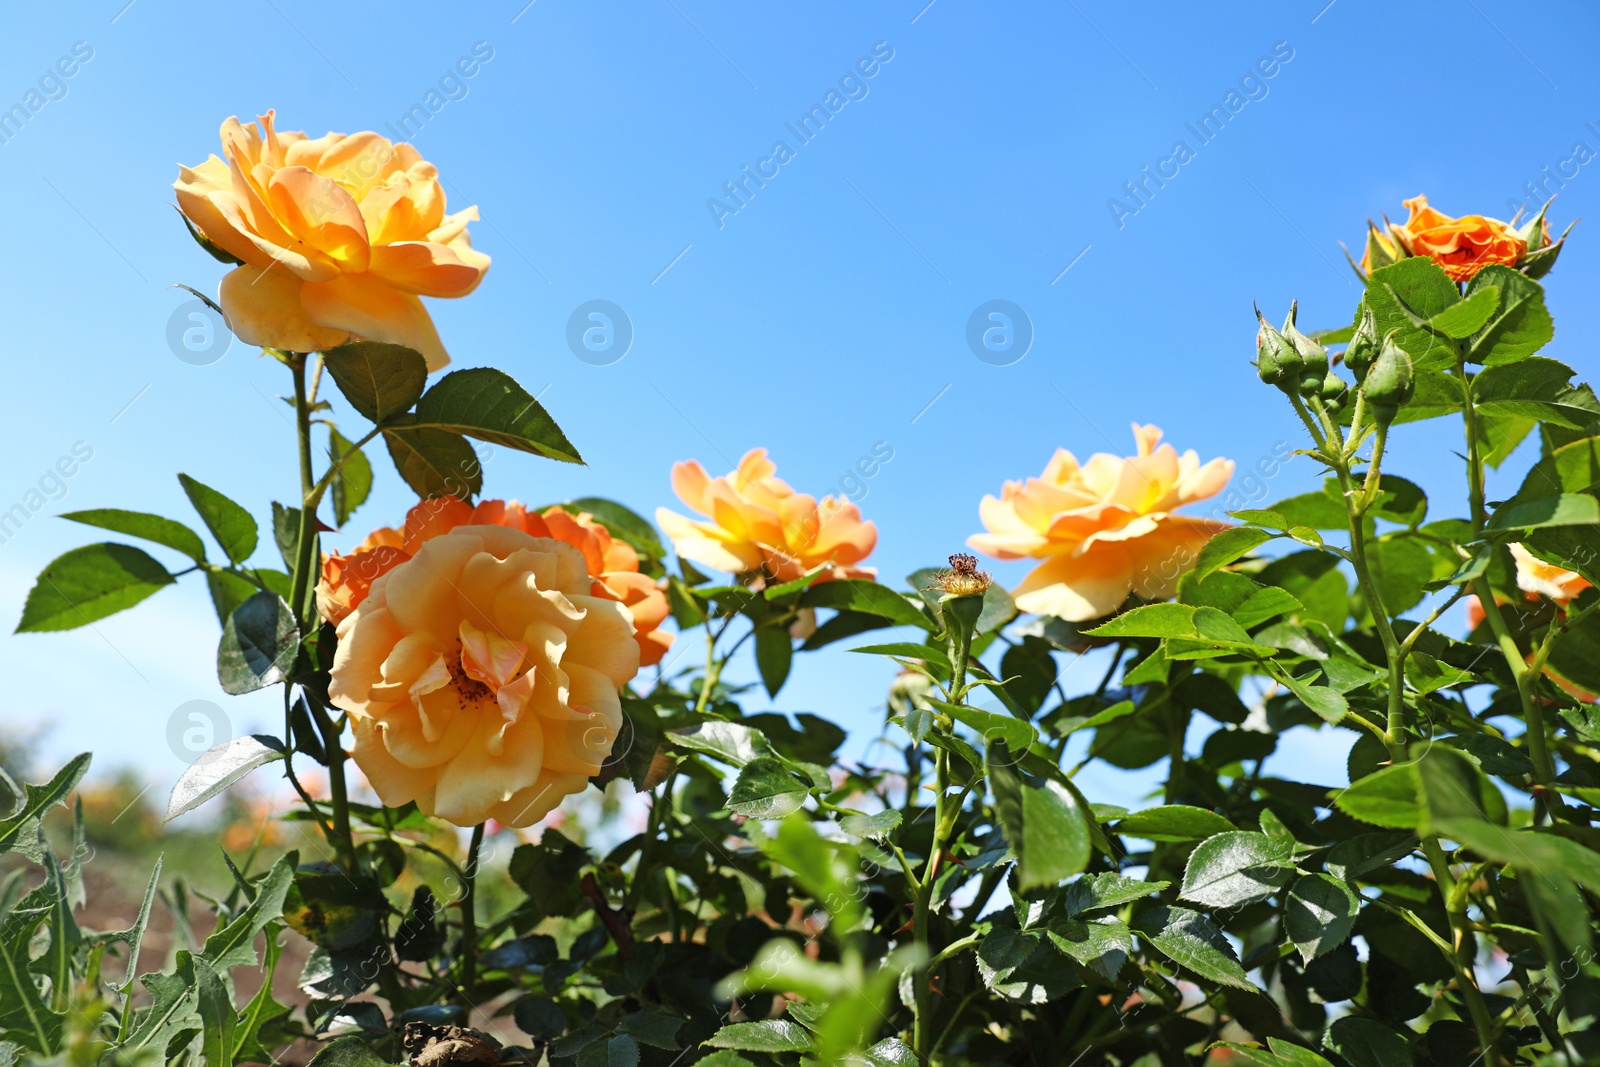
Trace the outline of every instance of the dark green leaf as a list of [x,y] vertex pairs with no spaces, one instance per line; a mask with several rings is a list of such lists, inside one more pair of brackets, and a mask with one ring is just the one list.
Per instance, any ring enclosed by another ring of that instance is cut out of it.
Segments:
[[371,465],[364,453],[330,425],[329,430],[329,449],[332,461],[337,467],[331,486],[335,526],[343,527],[357,508],[368,498],[373,482],[373,473]]
[[1419,798],[1419,784],[1415,764],[1407,763],[1384,768],[1353,783],[1334,798],[1334,803],[1340,810],[1357,819],[1375,825],[1399,829],[1415,830],[1423,823],[1424,813]]
[[987,747],[999,742],[1014,751],[1025,751],[1037,737],[1037,733],[1031,724],[1009,715],[939,700],[930,700],[933,705],[978,733]]
[[472,437],[515,450],[537,454],[565,462],[582,463],[579,454],[538,401],[502,371],[484,367],[454,371],[444,376],[417,401],[416,418],[417,425]]
[[755,658],[764,685],[769,695],[775,697],[788,677],[792,662],[793,642],[787,629],[773,626],[766,626],[755,629]]
[[1161,906],[1142,911],[1132,923],[1132,929],[1169,959],[1205,979],[1243,990],[1254,990],[1245,973],[1232,946],[1217,927],[1199,913],[1179,907]]
[[1180,842],[1198,840],[1237,829],[1224,817],[1203,808],[1181,805],[1165,805],[1133,813],[1123,818],[1115,827],[1116,834],[1154,841]]
[[810,1035],[802,1026],[786,1019],[771,1019],[752,1022],[734,1023],[723,1027],[704,1043],[714,1048],[743,1051],[775,1053],[808,1051],[814,1043]]
[[252,596],[236,609],[225,624],[218,650],[218,678],[224,691],[236,695],[251,692],[285,680],[292,672],[299,649],[300,634],[292,610],[277,594],[264,592]]
[[427,375],[426,361],[420,353],[400,345],[369,341],[354,341],[323,352],[324,365],[345,397],[360,414],[374,423],[410,409],[422,395]]
[[1092,970],[1109,982],[1115,982],[1118,974],[1134,950],[1131,931],[1122,921],[1111,918],[1104,918],[1092,921],[1070,919],[1053,921],[1047,931],[1049,940],[1058,949]]
[[1086,875],[1066,887],[1063,894],[1063,906],[1068,916],[1074,917],[1092,910],[1117,906],[1164,890],[1171,884],[1165,881],[1149,882],[1112,872]]
[[136,547],[105,543],[80,547],[63,554],[45,568],[27,597],[16,633],[64,630],[83,626],[132,606],[175,581],[172,575],[158,562]]
[[1600,402],[1587,384],[1571,385],[1570,380],[1576,372],[1559,361],[1542,357],[1528,357],[1511,364],[1488,367],[1472,380],[1472,394],[1479,410],[1489,415],[1531,418],[1575,430],[1589,429],[1600,421]]
[[1324,874],[1315,874],[1298,879],[1291,888],[1284,902],[1284,923],[1286,932],[1305,962],[1309,962],[1344,943],[1352,930],[1359,906],[1359,897],[1344,883]]
[[230,920],[212,931],[196,959],[203,960],[219,971],[235,966],[255,966],[259,963],[254,947],[255,940],[267,924],[282,919],[284,900],[293,880],[298,854],[290,851],[279,858],[258,885],[255,898],[249,905]]
[[1532,355],[1553,338],[1553,323],[1544,303],[1542,286],[1514,269],[1498,264],[1484,268],[1474,276],[1468,287],[1469,297],[1484,289],[1495,288],[1499,293],[1498,307],[1483,328],[1475,332],[1465,347],[1465,355],[1469,361],[1493,366],[1507,364]]
[[575,513],[588,513],[606,527],[612,536],[630,545],[642,556],[658,560],[663,559],[666,554],[653,526],[643,517],[619,503],[600,497],[584,497],[562,503],[562,508]]
[[1090,857],[1089,816],[1080,806],[1074,794],[1052,778],[1038,778],[1012,765],[1013,758],[1003,740],[993,739],[987,752],[987,766],[997,814],[1008,841],[1018,858],[1018,878],[1021,889],[1056,884],[1084,869]]
[[482,491],[482,466],[472,445],[461,435],[430,427],[407,424],[385,427],[384,439],[396,468],[403,480],[424,500],[442,496],[456,496],[468,500]]
[[1325,1040],[1326,1047],[1340,1056],[1353,1067],[1412,1067],[1414,1060],[1407,1039],[1399,1033],[1374,1019],[1354,1016],[1348,1016],[1334,1021]]
[[1189,856],[1180,890],[1180,898],[1213,907],[1230,908],[1267,898],[1288,883],[1295,872],[1286,850],[1264,834],[1247,831],[1233,831],[1215,835],[1202,841]]
[[826,607],[865,613],[882,617],[897,625],[914,625],[931,632],[936,628],[928,617],[902,595],[887,587],[868,579],[848,579],[820,583],[809,588],[801,595],[800,605],[810,607]]

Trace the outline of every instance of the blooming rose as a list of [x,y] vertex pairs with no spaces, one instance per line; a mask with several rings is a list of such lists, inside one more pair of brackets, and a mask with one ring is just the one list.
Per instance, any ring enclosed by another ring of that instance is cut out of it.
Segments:
[[423,354],[431,371],[446,365],[449,357],[419,296],[461,297],[474,290],[489,267],[490,258],[472,248],[465,226],[478,217],[475,206],[449,215],[437,171],[407,143],[395,144],[373,132],[307,138],[303,132],[275,131],[270,109],[256,126],[230,117],[220,127],[225,160],[213,155],[196,167],[182,167],[174,185],[180,210],[209,241],[243,262],[220,283],[220,304],[234,333],[248,343],[293,351],[321,350],[356,337],[404,345]]
[[1534,594],[1547,598],[1560,605],[1564,605],[1591,585],[1588,581],[1574,572],[1545,562],[1535,557],[1519,543],[1512,543],[1508,545],[1516,565],[1518,587],[1527,593]]
[[608,529],[586,512],[575,515],[553,506],[541,514],[529,513],[516,501],[489,500],[475,506],[452,496],[417,503],[408,513],[404,529],[379,528],[348,556],[328,555],[323,559],[322,578],[315,592],[322,617],[337,623],[362,602],[375,578],[414,555],[423,543],[463,525],[503,525],[540,537],[552,537],[578,548],[584,555],[586,568],[593,578],[592,595],[621,602],[632,611],[643,666],[658,664],[672,644],[673,636],[657,629],[670,613],[665,593],[650,576],[640,573],[638,555],[629,545],[613,539]]
[[673,488],[682,502],[711,521],[697,521],[658,507],[657,522],[673,541],[678,556],[719,570],[739,574],[760,569],[767,580],[782,583],[826,565],[818,580],[872,577],[876,569],[853,566],[871,554],[878,538],[875,523],[863,521],[856,505],[830,496],[821,500],[796,492],[777,476],[764,448],[749,450],[732,473],[713,480],[696,460],[675,463],[672,473]]
[[610,752],[623,718],[617,689],[634,677],[640,660],[629,609],[613,600],[594,596],[582,552],[560,541],[497,525],[460,527],[420,544],[413,556],[374,580],[367,596],[340,624],[329,692],[332,703],[348,712],[354,728],[353,758],[383,802],[393,807],[415,800],[420,810],[462,826],[490,819],[518,828],[540,820],[566,795],[581,790]]
[[970,546],[1001,559],[1044,558],[1012,593],[1020,610],[1082,622],[1115,612],[1131,592],[1151,601],[1173,595],[1180,573],[1189,567],[1206,541],[1228,524],[1172,514],[1177,507],[1216,495],[1226,485],[1235,467],[1231,460],[1215,459],[1202,465],[1192,449],[1180,456],[1170,444],[1162,444],[1158,427],[1133,425],[1138,455],[1125,458],[1099,452],[1082,465],[1067,450],[1058,450],[1039,478],[1005,484],[1001,497],[985,496],[979,512],[989,532],[969,537]]
[[[1459,282],[1470,280],[1478,271],[1494,263],[1516,267],[1528,252],[1527,240],[1505,222],[1479,215],[1452,218],[1429,206],[1425,194],[1402,202],[1411,214],[1404,224],[1387,223],[1387,234],[1372,229],[1362,264],[1365,272],[1386,264],[1375,260],[1390,261],[1407,256],[1428,256],[1438,263],[1452,280]],[[1378,243],[1375,257],[1374,240]]]

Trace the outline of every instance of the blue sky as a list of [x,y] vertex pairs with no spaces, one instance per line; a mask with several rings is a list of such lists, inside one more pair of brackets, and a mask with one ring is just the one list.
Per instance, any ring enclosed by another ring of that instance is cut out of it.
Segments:
[[[1298,296],[1303,326],[1346,323],[1359,293],[1338,246],[1359,247],[1365,220],[1422,191],[1443,211],[1508,216],[1530,182],[1567,172],[1551,216],[1560,225],[1600,204],[1600,164],[1577,162],[1575,144],[1600,152],[1600,73],[1589,57],[1600,12],[1580,3],[1523,6],[1499,0],[1382,4],[1350,0],[1129,8],[1109,1],[726,5],[690,0],[366,6],[265,0],[197,7],[150,0],[15,10],[0,44],[0,106],[41,104],[0,146],[11,252],[2,259],[7,373],[0,511],[18,501],[79,441],[94,454],[0,550],[0,598],[11,621],[41,566],[94,534],[50,516],[106,505],[191,517],[174,473],[182,470],[243,500],[262,516],[295,485],[286,373],[239,342],[209,366],[180,361],[166,340],[185,283],[212,293],[223,269],[192,245],[170,205],[176,166],[216,152],[219,121],[276,107],[281,129],[383,131],[439,93],[414,142],[442,171],[453,206],[479,205],[473,240],[495,263],[472,298],[432,304],[457,366],[496,364],[540,396],[590,463],[578,469],[499,451],[487,463],[488,493],[542,503],[582,495],[610,495],[647,514],[667,504],[671,461],[694,457],[721,474],[749,447],[766,446],[790,483],[821,495],[883,441],[895,455],[867,485],[862,510],[881,527],[875,562],[890,579],[942,559],[976,529],[980,496],[1041,469],[1054,449],[1129,451],[1131,421],[1157,423],[1177,446],[1251,466],[1298,442],[1291,412],[1252,377],[1253,299],[1276,318]],[[275,700],[224,698],[212,673],[216,621],[193,579],[91,630],[0,638],[6,722],[47,725],[50,758],[88,747],[165,780],[182,769],[164,739],[173,709],[198,698],[222,704],[235,730],[274,727]],[[862,745],[878,724],[889,668],[840,651],[802,658],[777,707],[820,712],[853,726]],[[1591,371],[1597,253],[1583,226],[1548,284],[1559,331],[1549,353]],[[1435,515],[1460,513],[1455,424],[1409,428],[1391,443],[1391,467],[1436,490]],[[625,358],[605,366],[577,358],[565,341],[569,316],[592,299],[622,307],[635,334]],[[1032,347],[1020,361],[979,360],[966,341],[969,316],[990,300],[1010,300],[1031,323]],[[350,536],[401,516],[408,492],[378,455],[379,483]],[[1302,457],[1245,493],[1258,502],[1309,489],[1316,473]],[[789,128],[833,93],[838,112],[807,142]],[[1080,663],[1066,681],[1089,689],[1097,672]],[[459,58],[477,56],[472,77],[451,79]]]

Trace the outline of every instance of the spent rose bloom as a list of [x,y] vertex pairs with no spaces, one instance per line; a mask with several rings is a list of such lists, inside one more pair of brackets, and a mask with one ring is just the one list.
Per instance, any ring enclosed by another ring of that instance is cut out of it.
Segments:
[[1180,574],[1191,566],[1204,543],[1228,524],[1172,513],[1178,507],[1214,496],[1225,487],[1235,467],[1231,460],[1215,459],[1202,466],[1194,450],[1179,455],[1170,444],[1161,444],[1159,427],[1133,425],[1138,454],[1126,458],[1098,452],[1082,465],[1068,450],[1058,450],[1040,477],[1006,483],[1000,497],[985,496],[979,513],[989,532],[969,537],[971,547],[1000,559],[1037,558],[1043,560],[1012,593],[1020,610],[1080,621],[1103,617],[1119,608],[1131,592],[1151,601],[1172,596]]
[[234,333],[247,343],[300,352],[330,348],[352,337],[404,345],[423,354],[431,371],[446,365],[449,358],[420,296],[461,298],[475,289],[489,267],[489,257],[472,249],[466,226],[478,217],[475,206],[449,215],[437,171],[410,144],[392,142],[370,131],[348,135],[332,133],[313,139],[300,132],[276,131],[270,109],[256,125],[230,117],[220,127],[224,159],[214,155],[195,167],[182,167],[174,187],[182,214],[212,243],[243,262],[220,283],[220,304]]
[[678,556],[714,569],[737,574],[760,570],[767,580],[779,583],[792,580],[826,565],[818,580],[872,577],[876,569],[854,566],[871,554],[878,538],[875,523],[863,521],[856,505],[830,496],[821,499],[797,492],[775,475],[776,469],[762,447],[747,452],[733,473],[713,479],[698,461],[677,462],[672,469],[672,485],[680,500],[709,521],[695,520],[659,507],[656,522],[672,540]]
[[[1410,217],[1402,225],[1386,221],[1385,232],[1372,226],[1361,266],[1366,272],[1406,256],[1426,256],[1438,263],[1453,281],[1468,281],[1483,268],[1495,264],[1517,267],[1529,252],[1528,239],[1506,222],[1480,215],[1470,215],[1453,218],[1429,206],[1425,194],[1403,201]],[[1547,242],[1548,232],[1540,231],[1540,243]]]
[[634,676],[640,663],[631,614],[619,601],[594,596],[583,553],[569,544],[500,525],[460,526],[418,545],[416,553],[374,580],[366,598],[340,623],[329,692],[332,703],[348,712],[354,729],[353,758],[383,802],[393,807],[414,800],[422,811],[464,827],[492,818],[507,826],[523,827],[542,819],[564,796],[582,790],[610,752],[623,720],[618,690]]
[[423,543],[463,525],[502,525],[539,537],[552,537],[580,549],[593,582],[591,594],[623,603],[632,613],[643,667],[659,663],[673,643],[673,635],[658,631],[670,612],[665,594],[655,580],[640,572],[639,556],[629,545],[613,538],[607,528],[588,513],[572,514],[555,505],[541,514],[529,512],[517,501],[487,500],[475,506],[452,496],[417,503],[408,513],[404,529],[379,528],[348,555],[325,554],[316,594],[320,614],[336,624],[363,601],[375,579],[413,555]]

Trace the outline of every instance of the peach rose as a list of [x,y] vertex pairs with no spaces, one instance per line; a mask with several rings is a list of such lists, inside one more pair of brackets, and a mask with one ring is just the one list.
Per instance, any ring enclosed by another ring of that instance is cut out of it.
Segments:
[[1576,573],[1545,562],[1535,557],[1519,543],[1512,543],[1508,545],[1516,565],[1518,587],[1526,593],[1542,596],[1560,605],[1564,605],[1591,585],[1588,581]]
[[1225,487],[1235,467],[1231,460],[1215,459],[1202,465],[1192,449],[1180,456],[1170,444],[1162,444],[1158,427],[1133,425],[1138,455],[1125,458],[1099,452],[1082,465],[1067,450],[1058,450],[1039,478],[1005,484],[1001,497],[985,496],[979,512],[989,532],[969,537],[971,547],[1001,559],[1044,558],[1012,593],[1020,610],[1080,621],[1103,617],[1119,608],[1131,592],[1151,601],[1172,596],[1180,574],[1191,566],[1203,544],[1228,524],[1172,514],[1177,507],[1214,496]]
[[424,543],[464,525],[497,525],[511,527],[537,537],[552,537],[580,549],[593,582],[592,595],[624,603],[633,614],[642,667],[659,663],[673,643],[673,635],[658,630],[670,612],[664,590],[640,570],[639,556],[629,545],[613,539],[608,529],[588,513],[572,514],[557,506],[536,515],[515,501],[487,500],[475,506],[454,496],[422,501],[409,510],[403,529],[379,528],[349,556],[326,555],[316,598],[323,617],[337,623],[364,599],[373,580],[417,552]]
[[630,613],[620,602],[594,596],[582,552],[562,542],[497,525],[459,527],[420,544],[415,554],[374,581],[367,596],[341,623],[329,690],[331,702],[348,712],[354,729],[353,758],[385,805],[396,806],[415,800],[420,810],[465,827],[492,818],[507,826],[524,827],[544,817],[566,795],[582,790],[610,752],[623,720],[618,690],[635,675],[640,661]]
[[330,348],[353,336],[407,346],[423,354],[431,371],[450,360],[420,297],[461,297],[473,291],[489,267],[490,258],[472,248],[465,226],[478,217],[475,206],[447,215],[437,170],[406,143],[395,144],[371,131],[349,135],[330,133],[312,140],[300,132],[276,131],[270,109],[256,126],[231,117],[221,125],[224,160],[214,155],[194,168],[182,167],[174,185],[180,210],[209,241],[243,262],[220,283],[220,304],[234,333],[247,343],[300,352]]
[[713,480],[696,460],[674,464],[671,484],[681,501],[711,521],[697,521],[658,507],[657,522],[672,540],[678,556],[714,569],[739,574],[760,570],[768,581],[783,583],[825,565],[819,581],[874,576],[876,569],[853,566],[871,554],[877,539],[876,525],[863,520],[856,505],[830,496],[821,500],[796,492],[777,476],[764,448],[749,450],[730,474]]

